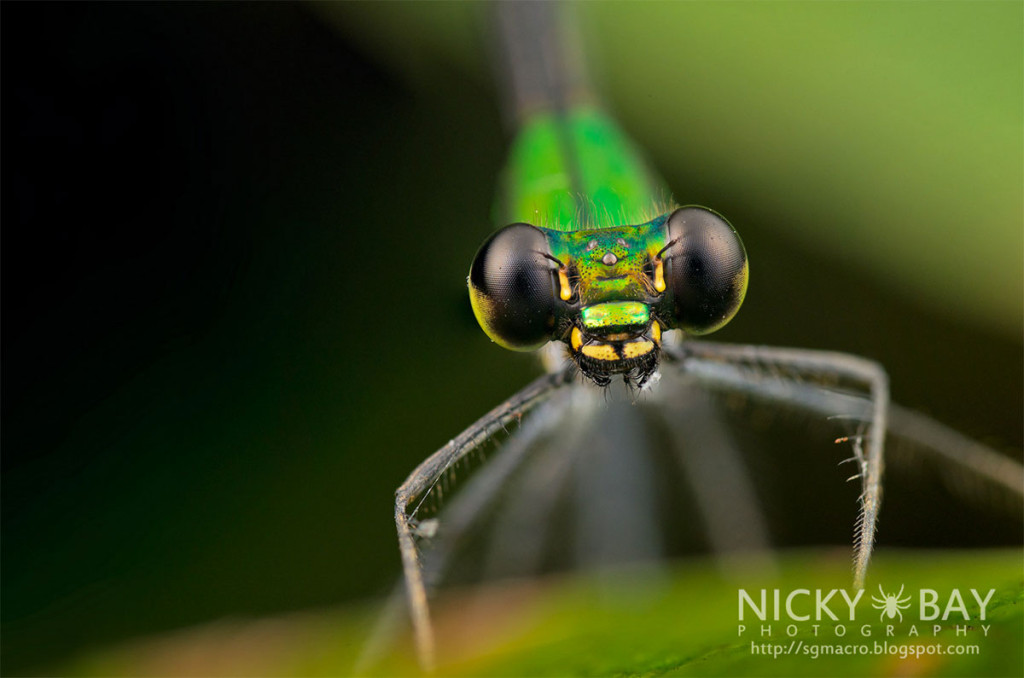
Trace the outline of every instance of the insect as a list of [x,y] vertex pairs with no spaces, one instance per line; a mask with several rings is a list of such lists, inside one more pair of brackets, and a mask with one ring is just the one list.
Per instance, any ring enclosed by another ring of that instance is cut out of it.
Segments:
[[[842,353],[713,343],[692,339],[721,328],[741,309],[751,269],[739,232],[721,215],[703,206],[676,206],[614,121],[595,104],[578,61],[565,53],[553,9],[545,4],[512,3],[502,6],[500,21],[518,130],[502,180],[499,208],[502,227],[483,243],[470,267],[468,286],[474,313],[488,337],[508,350],[540,350],[548,372],[499,405],[418,466],[396,492],[395,519],[419,657],[428,668],[434,663],[434,642],[427,593],[453,550],[448,547],[537,448],[553,457],[564,445],[549,442],[555,433],[576,437],[574,449],[615,449],[626,436],[626,408],[616,407],[614,391],[645,404],[686,405],[686,413],[658,423],[668,433],[684,427],[708,453],[690,469],[701,513],[720,552],[765,547],[765,536],[748,478],[723,435],[700,413],[700,402],[691,400],[691,385],[735,393],[850,422],[853,474],[862,489],[855,526],[854,586],[862,589],[872,552],[880,504],[884,437],[891,424],[911,439],[940,441],[962,463],[1017,492],[1019,473],[968,441],[954,444],[946,429],[890,404],[886,371],[874,361]],[[482,480],[442,517],[424,518],[425,501],[441,498],[447,478],[464,460],[526,417],[525,425],[506,440],[500,454],[481,471]],[[553,506],[550,482],[521,484],[536,495],[522,503],[528,509]],[[502,562],[536,556],[521,549],[503,554]],[[434,545],[432,564],[425,564],[421,546]],[[606,522],[622,518],[633,509],[606,512]]]
[[901,623],[903,619],[901,610],[908,609],[911,605],[909,596],[901,599],[904,589],[903,585],[897,594],[893,595],[887,595],[879,585],[880,596],[872,596],[873,605],[874,609],[882,610],[880,621],[886,618],[893,619],[898,616]]

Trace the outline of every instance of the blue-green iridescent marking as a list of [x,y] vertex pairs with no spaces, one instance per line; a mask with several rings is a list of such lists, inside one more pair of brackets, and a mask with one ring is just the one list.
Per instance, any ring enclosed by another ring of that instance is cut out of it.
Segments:
[[633,301],[609,302],[594,305],[581,309],[580,314],[582,325],[588,329],[593,330],[634,326],[646,326],[650,320],[650,310],[647,304]]

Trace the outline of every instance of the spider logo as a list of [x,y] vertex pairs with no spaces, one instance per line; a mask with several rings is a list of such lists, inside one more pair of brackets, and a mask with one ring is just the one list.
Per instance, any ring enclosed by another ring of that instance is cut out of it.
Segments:
[[903,621],[901,610],[908,609],[911,605],[911,596],[901,599],[904,589],[902,585],[898,593],[894,595],[886,595],[879,584],[880,596],[872,596],[873,608],[881,610],[880,621],[886,618],[895,619],[898,615],[901,622]]

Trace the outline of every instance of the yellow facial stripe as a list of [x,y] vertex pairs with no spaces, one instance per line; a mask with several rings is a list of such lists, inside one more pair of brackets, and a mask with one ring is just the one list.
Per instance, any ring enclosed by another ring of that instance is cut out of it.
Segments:
[[560,297],[563,301],[569,301],[572,297],[572,289],[568,277],[566,269],[563,267],[558,270]]
[[582,344],[582,336],[581,332],[578,327],[573,327],[570,337],[570,342],[571,348],[575,351],[579,351]]
[[628,359],[637,357],[651,352],[654,348],[654,343],[650,341],[641,341],[637,342],[631,342],[623,345],[624,358]]
[[620,359],[612,346],[607,344],[599,344],[595,345],[590,345],[582,347],[582,354],[593,359],[605,361],[616,361]]
[[656,257],[654,265],[654,288],[660,293],[665,291],[666,285],[664,278],[664,269],[663,260]]

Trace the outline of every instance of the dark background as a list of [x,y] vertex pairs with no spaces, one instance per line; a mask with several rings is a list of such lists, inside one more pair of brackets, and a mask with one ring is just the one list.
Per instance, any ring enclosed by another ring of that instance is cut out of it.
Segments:
[[[538,371],[528,357],[497,350],[477,328],[464,292],[465,270],[490,225],[490,203],[506,140],[491,86],[445,62],[431,66],[431,88],[418,87],[369,60],[305,6],[286,4],[2,4],[2,276],[3,672],[21,673],[104,643],[229,615],[260,615],[375,596],[387,591],[399,572],[391,515],[393,490],[417,462]],[[713,205],[741,227],[755,271],[748,303],[722,339],[847,350],[881,360],[891,371],[895,397],[1013,454],[1021,445],[1021,339],[901,302],[834,254],[821,254],[779,237],[757,205],[743,203],[743,191],[711,184],[696,174],[669,174],[670,186],[700,186],[686,201]],[[1019,543],[1020,517],[998,515],[896,477],[887,491],[881,545],[960,546]],[[852,520],[848,505],[813,511],[792,498],[788,515],[807,523],[779,530],[784,544],[842,543]],[[777,480],[783,497],[803,481]],[[827,487],[806,501],[829,501]]]

